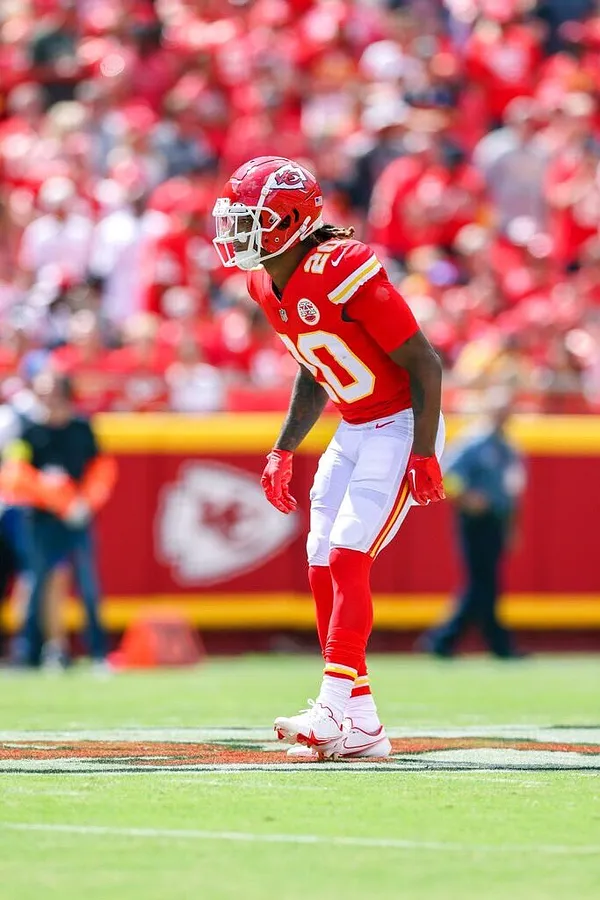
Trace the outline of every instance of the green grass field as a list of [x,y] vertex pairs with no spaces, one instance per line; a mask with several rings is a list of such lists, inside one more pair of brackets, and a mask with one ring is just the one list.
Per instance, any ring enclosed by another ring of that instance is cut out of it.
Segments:
[[[173,746],[192,748],[212,732],[230,748],[265,746],[274,716],[298,710],[315,691],[321,670],[318,658],[273,656],[212,661],[196,671],[118,674],[101,681],[82,668],[63,675],[0,674],[0,897],[4,900],[113,900],[219,900],[223,898],[305,900],[504,898],[583,900],[600,897],[600,758],[592,745],[600,745],[600,660],[591,658],[539,658],[511,665],[476,658],[449,663],[404,657],[375,657],[370,668],[383,721],[400,735],[495,735],[495,750],[470,750],[454,764],[455,749],[425,756],[400,754],[394,767],[353,768],[352,762],[317,768],[298,763],[290,770],[190,766],[181,771],[142,767]],[[561,734],[583,753],[563,751],[537,754],[513,736],[533,732],[554,751]],[[74,746],[84,748],[80,772],[61,772],[59,767],[71,765]],[[589,769],[563,769],[561,760],[592,760]],[[502,756],[526,760],[516,770],[502,764]],[[38,774],[50,751],[54,760],[46,774]],[[116,753],[123,771],[112,771]]]

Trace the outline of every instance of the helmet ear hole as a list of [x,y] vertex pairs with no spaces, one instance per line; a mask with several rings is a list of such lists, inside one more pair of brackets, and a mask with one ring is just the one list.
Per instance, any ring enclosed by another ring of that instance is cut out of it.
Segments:
[[291,214],[288,214],[277,226],[279,230],[285,230],[291,227],[292,223],[292,216],[295,224],[297,224],[300,219],[300,215],[298,210],[295,207],[291,212]]

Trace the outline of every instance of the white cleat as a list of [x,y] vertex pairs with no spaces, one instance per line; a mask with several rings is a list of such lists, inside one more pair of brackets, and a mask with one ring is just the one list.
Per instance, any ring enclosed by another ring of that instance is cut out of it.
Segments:
[[291,746],[287,751],[287,757],[294,759],[298,759],[320,761],[324,759],[324,755],[319,753],[315,748],[307,746],[303,744],[298,743]]
[[314,748],[320,758],[329,757],[335,753],[337,745],[342,737],[342,731],[340,723],[336,720],[331,710],[317,702],[309,701],[309,709],[303,711],[298,715],[290,717],[279,717],[275,720],[274,727],[279,740],[295,745],[300,744],[310,748]]
[[354,725],[351,719],[345,718],[342,724],[342,734],[336,743],[328,746],[326,754],[319,751],[316,747],[298,743],[290,747],[287,752],[287,756],[293,759],[298,759],[318,761],[326,758],[330,759],[387,758],[392,750],[391,744],[382,725],[372,731],[366,731]]
[[383,725],[372,731],[367,731],[355,726],[351,718],[344,718],[342,725],[343,736],[335,755],[340,758],[387,758],[393,749],[387,736]]

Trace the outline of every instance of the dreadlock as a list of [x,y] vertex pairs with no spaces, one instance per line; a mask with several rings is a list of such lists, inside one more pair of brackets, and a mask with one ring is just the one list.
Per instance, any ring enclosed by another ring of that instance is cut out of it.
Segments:
[[342,227],[330,224],[324,224],[316,230],[308,237],[306,242],[311,248],[316,247],[320,244],[330,240],[344,240],[351,239],[354,235],[355,231],[354,227]]

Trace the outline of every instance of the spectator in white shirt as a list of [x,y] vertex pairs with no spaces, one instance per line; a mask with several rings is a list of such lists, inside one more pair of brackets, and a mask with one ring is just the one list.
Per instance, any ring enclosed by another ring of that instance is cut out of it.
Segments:
[[35,284],[42,269],[47,266],[57,266],[74,280],[83,280],[87,267],[92,231],[92,221],[88,216],[75,211],[74,206],[76,191],[74,183],[64,176],[52,176],[43,183],[39,193],[39,206],[46,213],[33,221],[24,229],[19,256],[19,266],[29,286]]
[[146,210],[146,195],[138,190],[130,192],[129,196],[114,182],[104,182],[105,192],[113,192],[113,209],[95,227],[92,238],[90,269],[93,276],[100,279],[102,284],[102,312],[111,322],[121,323],[142,309],[141,278],[143,255],[149,241],[158,237],[167,229],[168,218],[158,211]]
[[498,217],[498,227],[504,232],[508,224],[516,218],[526,216],[534,220],[539,230],[543,230],[546,223],[547,208],[544,196],[544,178],[549,158],[548,150],[538,132],[535,101],[526,97],[517,97],[508,104],[504,116],[504,127],[485,135],[474,149],[473,160],[485,180]]
[[183,333],[177,348],[178,360],[169,367],[166,376],[170,394],[170,408],[175,411],[189,413],[202,412],[207,413],[219,411],[224,408],[225,394],[225,387],[223,375],[219,369],[203,361],[197,342],[193,336]]

